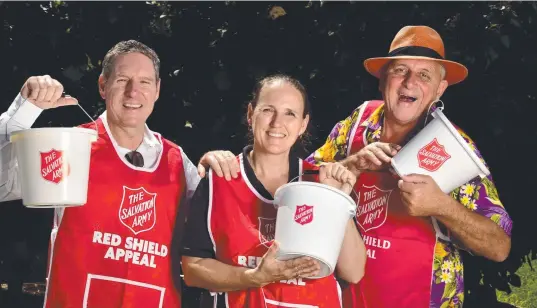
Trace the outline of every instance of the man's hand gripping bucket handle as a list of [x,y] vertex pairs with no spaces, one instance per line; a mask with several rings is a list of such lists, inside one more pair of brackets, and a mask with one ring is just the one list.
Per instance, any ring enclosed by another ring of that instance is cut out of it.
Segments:
[[[80,103],[75,104],[80,108],[93,123],[95,128],[95,130],[98,136],[98,127],[96,122],[89,114],[80,104]],[[28,100],[28,98],[22,98],[24,99],[23,103],[27,102]],[[63,92],[62,97],[66,97],[66,94],[64,93]],[[97,137],[96,138],[92,141],[96,141]]]

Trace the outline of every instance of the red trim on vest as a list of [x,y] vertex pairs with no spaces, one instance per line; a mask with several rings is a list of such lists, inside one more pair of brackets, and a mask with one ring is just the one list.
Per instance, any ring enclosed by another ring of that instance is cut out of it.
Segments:
[[355,125],[353,139],[349,140],[351,148],[349,153],[355,153],[363,147],[366,142],[364,134],[368,126],[361,126],[373,113],[376,110],[385,103],[380,100],[373,100],[367,102],[365,106],[365,110],[361,113],[361,117],[357,120]]

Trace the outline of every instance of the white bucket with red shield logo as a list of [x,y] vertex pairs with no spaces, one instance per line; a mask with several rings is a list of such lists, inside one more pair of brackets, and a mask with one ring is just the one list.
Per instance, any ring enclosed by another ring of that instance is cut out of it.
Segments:
[[443,192],[448,193],[478,176],[483,177],[487,176],[491,173],[470,147],[443,113],[439,107],[432,114],[434,119],[429,123],[413,138],[392,158],[391,165],[399,176],[411,174],[423,174],[431,176],[439,186]]
[[18,173],[23,204],[28,207],[52,207],[79,206],[85,204],[87,200],[88,181],[90,164],[91,144],[97,140],[97,133],[94,129],[78,128],[36,128],[14,132],[10,139],[13,144],[18,164],[19,173]]
[[277,208],[277,212],[275,232],[275,239],[280,245],[278,260],[288,260],[303,256],[309,256],[319,261],[321,268],[319,276],[308,278],[313,279],[329,276],[335,269],[348,221],[356,215],[356,204],[349,196],[339,190],[326,185],[312,182],[296,182],[283,185],[276,192],[274,198],[274,204]]

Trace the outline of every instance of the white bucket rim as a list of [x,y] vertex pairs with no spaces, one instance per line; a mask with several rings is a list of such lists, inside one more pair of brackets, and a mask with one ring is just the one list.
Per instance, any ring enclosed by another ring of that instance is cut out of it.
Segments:
[[449,130],[463,148],[472,159],[482,172],[479,176],[482,178],[490,175],[490,171],[483,163],[462,137],[457,130],[453,125],[442,112],[440,109],[436,109],[432,114],[436,119],[436,115],[440,119]]
[[74,132],[88,134],[92,136],[97,137],[98,133],[95,129],[76,127],[45,127],[41,128],[33,128],[21,130],[11,133],[10,137],[10,141],[12,142],[17,139],[24,136],[33,136],[37,135],[54,133],[63,132]]
[[331,191],[337,193],[345,198],[349,202],[352,207],[351,212],[352,218],[356,213],[356,204],[352,198],[348,195],[338,189],[325,184],[313,182],[305,181],[299,181],[297,182],[293,182],[285,184],[279,187],[276,191],[274,195],[274,207],[280,207],[285,205],[279,205],[278,199],[279,193],[284,190],[290,187],[297,186],[312,186],[326,189]]

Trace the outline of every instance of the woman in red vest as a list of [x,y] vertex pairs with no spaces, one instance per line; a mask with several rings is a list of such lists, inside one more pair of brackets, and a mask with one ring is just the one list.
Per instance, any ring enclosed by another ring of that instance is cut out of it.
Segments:
[[[243,153],[237,156],[240,167],[239,175],[230,181],[210,173],[200,184],[192,200],[183,242],[183,255],[182,262],[185,282],[190,286],[207,289],[220,294],[214,298],[216,307],[323,307],[328,308],[341,307],[340,289],[334,275],[319,279],[306,279],[317,274],[320,268],[318,262],[306,257],[285,261],[277,260],[278,243],[271,241],[274,237],[276,210],[273,205],[273,195],[278,188],[296,178],[301,178],[304,170],[319,170],[318,181],[350,193],[356,179],[346,168],[336,163],[327,164],[320,168],[305,162],[294,155],[292,149],[305,132],[309,121],[309,106],[305,89],[298,81],[287,76],[277,75],[260,80],[248,107],[247,120],[253,134],[253,145],[245,147]],[[341,278],[356,283],[363,277],[365,258],[365,246],[353,222],[349,219],[336,270]]]

